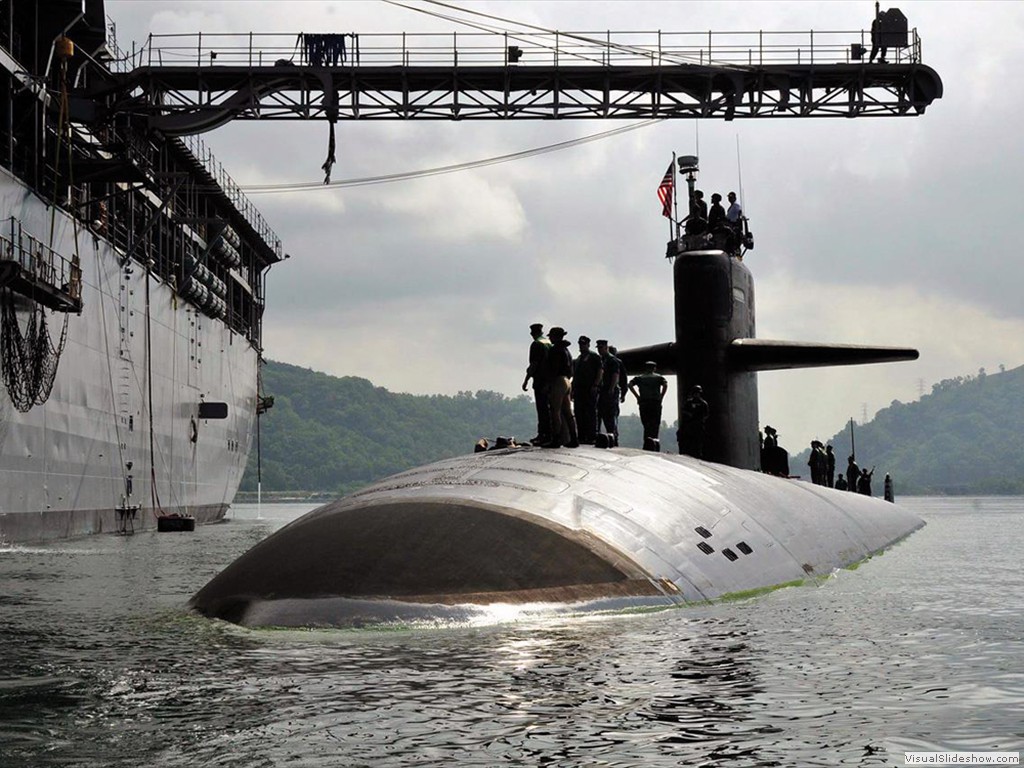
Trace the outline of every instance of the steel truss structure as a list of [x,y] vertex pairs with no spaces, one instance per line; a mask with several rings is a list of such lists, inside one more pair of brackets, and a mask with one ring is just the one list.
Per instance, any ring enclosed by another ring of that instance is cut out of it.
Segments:
[[607,32],[602,40],[583,33],[563,33],[544,43],[488,34],[484,45],[470,35],[450,36],[451,45],[413,45],[403,34],[400,44],[351,35],[315,35],[319,46],[325,37],[342,41],[332,56],[310,53],[312,35],[297,34],[293,47],[269,44],[255,36],[198,35],[189,40],[150,38],[148,45],[125,60],[131,64],[105,81],[93,81],[75,93],[76,117],[88,121],[126,112],[147,118],[150,127],[167,135],[198,134],[237,119],[404,120],[544,119],[759,118],[899,116],[920,115],[943,91],[938,73],[920,62],[920,42],[914,32],[912,45],[898,50],[891,64],[851,59],[851,46],[828,42],[828,34],[847,40],[863,33],[809,33],[810,45],[765,43],[765,33],[756,33],[756,45],[716,42],[709,33],[699,46],[681,44],[658,32],[656,45],[636,41],[643,33],[618,33],[625,42]]

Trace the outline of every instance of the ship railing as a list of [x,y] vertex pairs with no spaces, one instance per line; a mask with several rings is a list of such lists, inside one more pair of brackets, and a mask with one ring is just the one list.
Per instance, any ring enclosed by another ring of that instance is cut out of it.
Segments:
[[[272,251],[280,258],[283,254],[281,240],[271,228],[257,209],[242,191],[240,187],[224,169],[204,142],[196,136],[185,136],[181,138],[188,150],[214,179],[231,203]],[[147,64],[150,56],[149,44],[140,48],[133,43],[131,51],[122,50],[116,40],[116,26],[108,17],[106,35],[106,47],[112,58],[106,63],[114,72],[127,72],[137,67]]]
[[16,266],[7,284],[13,289],[57,311],[80,312],[82,307],[81,293],[82,273],[77,258],[67,259],[41,241],[24,230],[20,221],[15,217],[10,217],[0,232],[0,259],[7,264]]
[[113,72],[125,73],[145,64],[145,49],[133,43],[131,51],[121,49],[117,41],[116,32],[116,24],[108,16],[106,24],[106,48],[110,58],[104,62]]
[[255,206],[225,169],[198,135],[186,135],[179,138],[187,149],[212,177],[231,203],[259,236],[276,255],[280,259],[283,254],[282,242]]
[[[334,33],[203,33],[151,34],[144,45],[130,57],[141,66],[230,67],[262,67],[287,64],[306,66],[617,66],[662,66],[689,65],[747,67],[868,63],[864,50],[870,47],[870,31],[762,31],[717,32],[605,31],[571,32]],[[889,47],[889,61],[898,64],[921,63],[921,43],[916,29],[908,31],[907,47]]]
[[689,252],[712,250],[721,250],[733,256],[741,256],[745,251],[753,248],[753,236],[749,229],[747,217],[743,217],[735,223],[725,222],[713,229],[708,228],[707,222],[702,219],[691,220],[688,216],[685,226],[678,229],[677,235],[667,243],[666,257],[671,259]]

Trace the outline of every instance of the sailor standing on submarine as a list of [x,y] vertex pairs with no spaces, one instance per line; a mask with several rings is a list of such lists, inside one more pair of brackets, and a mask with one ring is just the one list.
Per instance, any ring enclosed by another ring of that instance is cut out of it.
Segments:
[[543,324],[535,323],[530,326],[530,332],[533,339],[529,351],[529,361],[522,387],[523,392],[527,390],[528,383],[532,378],[538,426],[537,435],[531,442],[535,444],[540,444],[550,441],[551,437],[549,407],[548,384],[546,377],[546,358],[552,344],[543,333]]
[[550,441],[541,445],[546,448],[571,447],[578,447],[579,443],[570,401],[570,383],[572,375],[573,361],[568,348],[570,343],[565,341],[565,329],[556,326],[550,329],[549,334],[552,346],[546,358],[545,374],[548,385],[551,437]]
[[662,412],[662,402],[668,387],[667,379],[656,371],[656,362],[648,360],[645,364],[645,372],[631,380],[628,385],[630,391],[638,401],[640,416],[643,425],[644,441],[644,448],[649,449],[650,441],[658,441]]
[[602,357],[590,349],[591,339],[587,336],[581,335],[578,340],[580,354],[573,363],[572,396],[579,442],[594,445],[598,428],[598,404],[601,384],[604,374],[604,363]]
[[703,458],[703,446],[706,424],[710,411],[708,403],[703,397],[703,388],[699,385],[694,385],[683,404],[679,424],[678,441],[680,452],[698,458]]
[[606,432],[612,438],[611,445],[617,446],[619,433],[618,424],[620,397],[621,379],[624,375],[620,362],[612,353],[608,341],[600,338],[596,343],[598,353],[602,359],[604,371],[601,381],[598,403],[599,428],[602,424]]

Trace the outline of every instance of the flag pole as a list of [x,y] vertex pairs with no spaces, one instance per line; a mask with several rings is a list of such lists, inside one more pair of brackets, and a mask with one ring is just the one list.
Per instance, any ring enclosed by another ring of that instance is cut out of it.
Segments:
[[676,182],[677,172],[677,157],[675,152],[673,152],[672,161],[672,184],[674,215],[674,220],[673,239],[678,240],[679,236],[678,198],[678,194]]
[[[671,215],[667,215],[666,218],[668,218],[669,222],[670,240],[672,240],[674,235],[674,226]],[[672,182],[673,184],[670,188],[670,194],[674,195],[674,164],[671,168],[672,174]]]

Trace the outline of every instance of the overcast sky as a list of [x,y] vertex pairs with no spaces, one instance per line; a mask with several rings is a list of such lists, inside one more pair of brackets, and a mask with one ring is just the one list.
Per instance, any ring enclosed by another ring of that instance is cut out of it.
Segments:
[[[667,121],[576,148],[511,163],[395,184],[252,197],[292,256],[270,272],[264,335],[266,357],[337,375],[358,375],[394,391],[450,394],[464,389],[519,393],[532,322],[564,326],[571,336],[607,337],[621,348],[670,341],[673,333],[670,265],[664,258],[667,227],[655,191],[673,152],[700,154],[704,191],[738,190],[737,137],[740,149],[744,203],[757,244],[745,260],[756,280],[759,338],[913,346],[922,352],[919,362],[759,374],[761,421],[777,427],[783,444],[793,452],[897,400],[910,401],[941,379],[1024,363],[1024,312],[1018,188],[1024,175],[1024,157],[1016,131],[1024,121],[1024,88],[1016,68],[1024,59],[1024,3],[1020,2],[901,2],[899,6],[922,37],[924,60],[942,76],[945,94],[919,118]],[[871,2],[559,2],[462,2],[463,7],[559,30],[860,30],[870,25]],[[590,120],[550,122],[339,122],[335,180],[410,171],[491,157],[615,128],[625,123]],[[122,49],[152,32],[406,32],[468,29],[382,2],[287,2],[106,0]],[[237,122],[203,136],[238,184],[319,181],[328,138],[325,122]],[[675,419],[673,379],[666,414]]]

